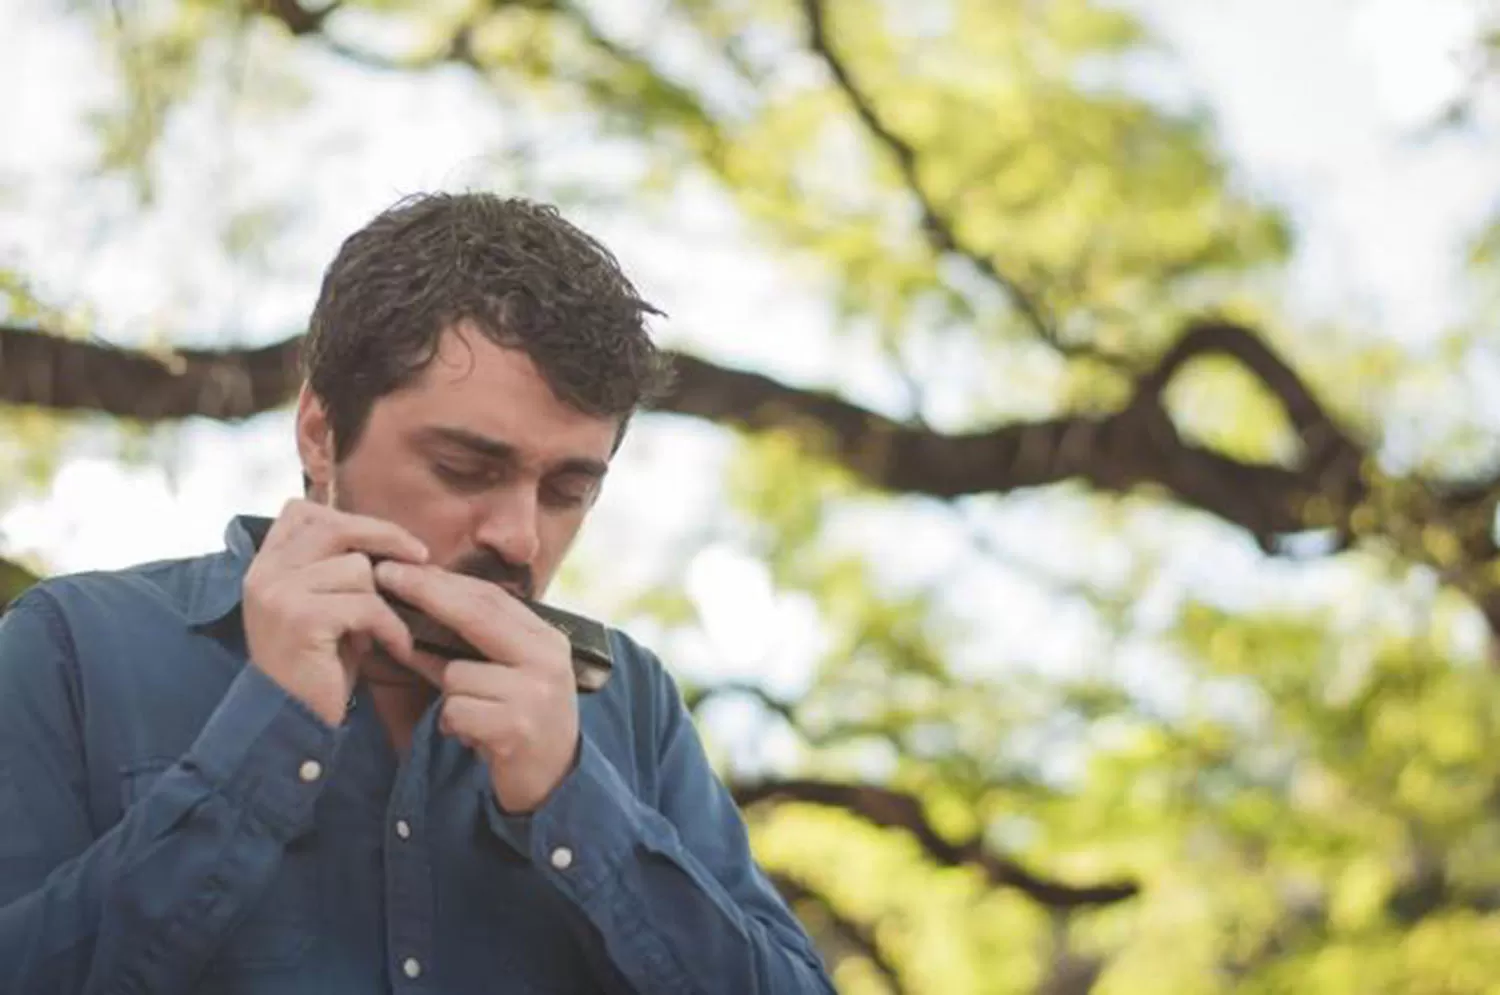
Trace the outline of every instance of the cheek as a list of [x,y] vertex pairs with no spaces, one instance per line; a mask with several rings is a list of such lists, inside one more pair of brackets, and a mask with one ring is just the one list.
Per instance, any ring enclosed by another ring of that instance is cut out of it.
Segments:
[[570,549],[582,525],[583,513],[571,515],[561,515],[544,519],[540,526],[540,551],[533,567],[539,586],[543,586],[552,576]]
[[403,506],[397,510],[406,524],[430,549],[434,563],[451,563],[472,550],[475,544],[475,535],[482,518],[482,507],[478,502],[451,494],[440,488],[432,487],[406,496]]
[[475,501],[451,493],[419,463],[407,460],[391,461],[381,468],[368,460],[349,465],[341,496],[346,496],[353,502],[349,510],[394,522],[411,532],[430,548],[435,562],[445,562],[471,547],[477,513]]

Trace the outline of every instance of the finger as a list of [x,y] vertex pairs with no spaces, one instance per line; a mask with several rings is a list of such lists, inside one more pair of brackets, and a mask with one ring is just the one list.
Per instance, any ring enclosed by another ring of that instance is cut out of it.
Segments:
[[445,694],[468,696],[483,699],[501,701],[514,700],[517,696],[518,682],[526,679],[512,668],[502,663],[453,660],[444,668],[442,676],[442,687]]
[[338,594],[330,597],[330,609],[346,634],[365,634],[383,645],[398,662],[410,663],[414,650],[412,637],[408,628],[382,599],[376,594]]
[[375,567],[376,585],[392,592],[406,602],[459,632],[487,657],[517,662],[537,656],[538,640],[551,639],[563,645],[567,639],[525,607],[520,600],[498,585],[433,566],[418,566],[386,560]]
[[268,534],[261,550],[289,564],[310,563],[343,553],[356,551],[379,557],[390,557],[413,562],[426,562],[429,554],[424,544],[404,528],[386,520],[342,511],[311,502],[298,500],[288,503]]
[[466,696],[445,697],[439,719],[439,731],[459,740],[472,749],[480,750],[500,760],[506,759],[525,743],[528,719],[514,704]]
[[284,582],[296,584],[300,589],[310,592],[375,592],[373,564],[368,555],[358,552],[345,554],[317,562],[294,571]]

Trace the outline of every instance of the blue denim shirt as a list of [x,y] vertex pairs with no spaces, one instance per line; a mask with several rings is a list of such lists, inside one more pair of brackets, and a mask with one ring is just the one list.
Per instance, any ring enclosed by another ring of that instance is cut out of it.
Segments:
[[44,581],[20,598],[0,620],[0,986],[7,995],[226,993],[643,993],[829,993],[833,989],[808,939],[752,858],[737,807],[711,770],[674,683],[651,654],[615,631],[616,674],[601,692],[580,699],[582,740],[579,764],[539,811],[524,819],[498,809],[482,761],[435,730],[435,708],[422,718],[407,756],[398,758],[362,689],[342,727],[332,729],[247,662],[237,606],[253,543],[244,518],[231,522],[222,554]]

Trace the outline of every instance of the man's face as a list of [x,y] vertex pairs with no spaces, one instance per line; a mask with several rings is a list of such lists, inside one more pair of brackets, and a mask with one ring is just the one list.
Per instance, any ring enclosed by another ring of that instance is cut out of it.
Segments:
[[[616,438],[620,419],[583,414],[557,398],[524,352],[495,345],[473,327],[461,324],[444,334],[433,362],[411,385],[377,400],[355,448],[337,465],[326,464],[332,446],[315,399],[304,398],[299,417],[299,442],[315,496],[326,496],[332,482],[334,502],[339,509],[393,521],[426,543],[433,563],[500,583],[518,595],[537,597],[547,588],[598,493]],[[319,426],[327,445],[319,449]]]

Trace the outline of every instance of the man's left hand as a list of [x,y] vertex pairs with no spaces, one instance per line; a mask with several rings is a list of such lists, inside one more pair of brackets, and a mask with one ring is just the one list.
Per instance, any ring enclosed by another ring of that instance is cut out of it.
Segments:
[[444,698],[439,719],[440,731],[461,741],[485,759],[500,808],[509,814],[527,814],[539,808],[569,773],[575,763],[579,738],[577,696],[568,637],[529,610],[519,599],[494,584],[433,566],[384,561],[375,572],[381,586],[466,638],[488,661],[454,660],[446,665],[442,679]]

